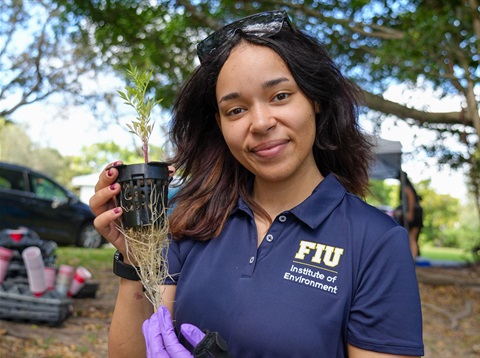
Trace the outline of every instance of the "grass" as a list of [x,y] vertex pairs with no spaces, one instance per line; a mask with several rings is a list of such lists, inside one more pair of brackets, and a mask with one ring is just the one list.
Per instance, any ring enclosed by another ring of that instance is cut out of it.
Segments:
[[427,246],[422,246],[420,249],[421,253],[421,257],[434,260],[440,260],[462,262],[473,262],[474,259],[472,254],[462,249],[456,248],[439,247]]
[[75,267],[79,266],[83,266],[90,270],[109,268],[112,266],[113,255],[115,251],[115,249],[111,247],[104,247],[96,249],[91,249],[75,247],[58,247],[56,250],[56,264],[59,265],[63,264],[70,265]]
[[[65,264],[70,265],[75,267],[79,266],[83,266],[90,270],[103,269],[107,268],[110,269],[112,265],[113,256],[115,249],[111,247],[106,247],[95,249],[89,249],[74,247],[58,247],[56,251],[57,256],[56,263],[58,265]],[[462,249],[441,247],[425,246],[421,246],[421,257],[434,260],[465,262],[473,262],[474,260],[472,254]]]

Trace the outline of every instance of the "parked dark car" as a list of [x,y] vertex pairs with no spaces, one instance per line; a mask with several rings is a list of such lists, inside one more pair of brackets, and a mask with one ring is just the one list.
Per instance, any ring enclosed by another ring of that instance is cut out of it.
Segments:
[[26,227],[36,232],[41,239],[54,241],[59,245],[74,245],[82,247],[96,248],[101,246],[105,241],[93,226],[94,215],[88,205],[80,201],[76,195],[46,175],[23,166],[0,162],[0,229],[16,229],[20,227]]

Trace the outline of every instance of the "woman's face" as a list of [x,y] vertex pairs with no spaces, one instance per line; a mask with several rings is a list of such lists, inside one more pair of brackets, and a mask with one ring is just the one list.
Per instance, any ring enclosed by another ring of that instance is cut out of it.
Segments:
[[301,178],[312,171],[318,172],[312,152],[315,136],[315,105],[303,94],[283,60],[272,50],[266,47],[246,43],[242,43],[233,49],[219,74],[216,89],[216,95],[219,111],[217,120],[230,151],[241,164],[255,175],[257,180],[264,180],[268,182],[278,182],[295,178]]

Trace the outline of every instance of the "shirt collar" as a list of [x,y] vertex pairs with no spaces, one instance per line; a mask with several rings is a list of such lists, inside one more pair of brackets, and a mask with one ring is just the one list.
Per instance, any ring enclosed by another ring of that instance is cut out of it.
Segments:
[[[298,219],[313,229],[319,226],[325,219],[339,204],[343,199],[347,191],[337,179],[334,174],[331,173],[321,181],[308,198],[297,206],[290,210],[285,212],[293,214]],[[240,198],[237,204],[230,214],[233,214],[239,210],[252,215],[250,209],[244,201]]]
[[337,179],[333,173],[330,174],[322,180],[306,200],[291,210],[290,212],[313,229],[319,226],[341,202],[346,194],[346,190],[343,186]]

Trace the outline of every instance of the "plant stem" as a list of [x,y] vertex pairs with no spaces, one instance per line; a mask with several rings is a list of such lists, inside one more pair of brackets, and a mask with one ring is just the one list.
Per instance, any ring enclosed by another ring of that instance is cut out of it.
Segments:
[[143,144],[143,151],[145,163],[148,163],[149,161],[149,156],[148,143],[144,141]]

